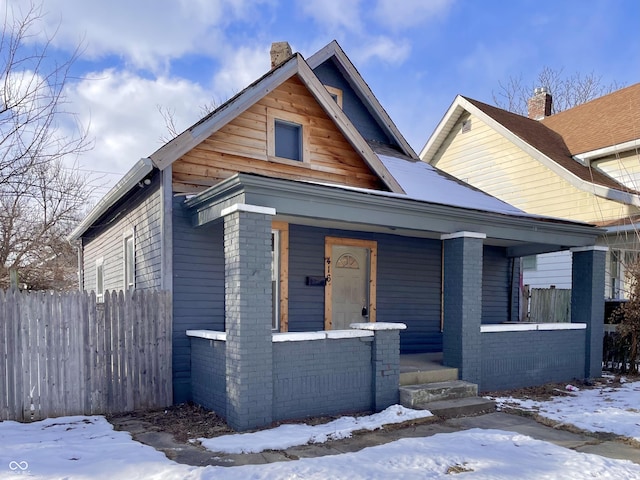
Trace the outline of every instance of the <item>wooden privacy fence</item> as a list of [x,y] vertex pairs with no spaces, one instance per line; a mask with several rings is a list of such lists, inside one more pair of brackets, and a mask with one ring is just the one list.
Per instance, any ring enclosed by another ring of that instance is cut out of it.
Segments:
[[543,288],[534,288],[530,289],[526,285],[523,293],[525,305],[529,306],[528,313],[526,321],[541,323],[567,323],[571,321],[571,289]]
[[103,303],[97,303],[95,295],[82,292],[71,293],[0,291],[0,420],[32,421],[49,417],[84,414],[103,414],[169,406],[172,402],[171,338],[171,311],[169,293],[138,290],[131,292],[106,292]]

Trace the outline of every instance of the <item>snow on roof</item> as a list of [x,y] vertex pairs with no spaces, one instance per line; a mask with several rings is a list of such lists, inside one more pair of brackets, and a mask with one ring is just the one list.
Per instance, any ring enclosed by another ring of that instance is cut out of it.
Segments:
[[380,159],[410,198],[428,202],[505,214],[524,216],[532,216],[517,208],[477,189],[437,169],[426,162],[408,160],[387,155],[377,154]]

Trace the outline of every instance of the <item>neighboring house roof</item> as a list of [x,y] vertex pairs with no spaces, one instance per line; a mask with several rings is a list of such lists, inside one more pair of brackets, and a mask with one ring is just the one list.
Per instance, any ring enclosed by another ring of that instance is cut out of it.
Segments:
[[463,97],[482,111],[540,152],[573,174],[583,180],[610,188],[626,191],[628,188],[608,176],[597,170],[584,165],[575,160],[563,137],[560,133],[553,130],[540,121],[531,119],[469,98]]
[[[640,83],[635,84],[562,112],[544,118],[541,122],[545,126],[561,135],[568,149],[572,155],[577,155],[640,139]],[[635,145],[640,146],[640,142]]]
[[466,112],[473,114],[531,156],[578,188],[612,200],[631,205],[640,206],[639,192],[629,188],[595,168],[580,162],[573,155],[560,132],[552,130],[546,123],[535,120],[471,99],[458,95],[440,122],[420,153],[420,158],[426,161],[433,159],[462,115]]

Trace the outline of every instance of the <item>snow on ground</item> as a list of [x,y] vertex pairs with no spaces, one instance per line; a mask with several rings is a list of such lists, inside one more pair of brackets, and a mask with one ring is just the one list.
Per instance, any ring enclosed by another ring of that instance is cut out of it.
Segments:
[[351,437],[352,432],[359,430],[376,430],[387,424],[394,424],[420,418],[432,417],[432,413],[426,410],[414,410],[405,408],[399,405],[394,405],[379,413],[367,416],[357,417],[343,417],[328,423],[314,426],[304,425],[284,425],[271,429],[251,433],[228,435],[207,439],[202,438],[198,439],[204,447],[215,452],[232,453],[256,453],[271,449],[285,449],[290,447],[314,443],[323,443],[329,440],[335,440]]
[[572,451],[522,435],[502,431],[476,429],[422,438],[405,439],[353,453],[267,464],[232,467],[190,467],[173,462],[152,448],[133,441],[128,433],[113,431],[112,426],[102,417],[64,417],[28,424],[6,421],[0,423],[0,478],[5,479],[143,479],[189,480],[208,479],[342,479],[390,479],[433,478],[450,479],[453,473],[464,473],[464,478],[483,479],[524,479],[557,478],[578,479],[583,478],[640,479],[640,465]]
[[[0,422],[0,479],[169,479],[270,479],[275,478],[304,479],[346,478],[350,479],[449,478],[451,474],[464,473],[464,478],[521,479],[558,478],[578,479],[585,478],[640,479],[640,465],[577,452],[511,432],[476,429],[421,438],[405,439],[353,453],[267,464],[230,467],[194,467],[174,463],[153,448],[134,441],[127,432],[118,432],[101,416],[78,416],[51,419],[27,424],[8,421]],[[498,404],[538,411],[542,416],[587,430],[611,432],[640,440],[640,381],[613,388],[606,386],[571,392],[572,396],[559,396],[547,402],[497,397]],[[379,428],[383,424],[409,420],[425,414],[395,406],[379,414],[360,418],[344,417],[323,426],[288,425],[252,434],[217,437],[225,446],[216,445],[216,439],[203,439],[210,449],[218,451],[260,451],[347,437],[355,430]]]
[[499,409],[506,406],[535,412],[544,417],[565,424],[570,424],[587,431],[598,432],[609,432],[628,437],[640,441],[640,382],[633,382],[614,388],[605,385],[594,388],[570,392],[567,396],[558,396],[549,401],[526,400],[509,397],[495,397]]

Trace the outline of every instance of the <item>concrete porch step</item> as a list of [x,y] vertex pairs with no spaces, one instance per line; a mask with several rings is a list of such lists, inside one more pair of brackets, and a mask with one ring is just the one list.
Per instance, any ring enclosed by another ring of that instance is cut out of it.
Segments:
[[482,414],[495,412],[496,406],[495,401],[480,397],[466,397],[464,398],[453,399],[433,402],[425,404],[422,409],[428,410],[435,415],[441,418],[445,419],[478,415]]
[[448,381],[413,385],[400,386],[400,403],[407,408],[422,409],[424,404],[440,401],[477,396],[477,385],[472,383],[460,380],[452,380]]
[[458,369],[456,368],[439,366],[436,368],[402,372],[400,374],[400,386],[417,385],[431,383],[453,381],[458,379]]

